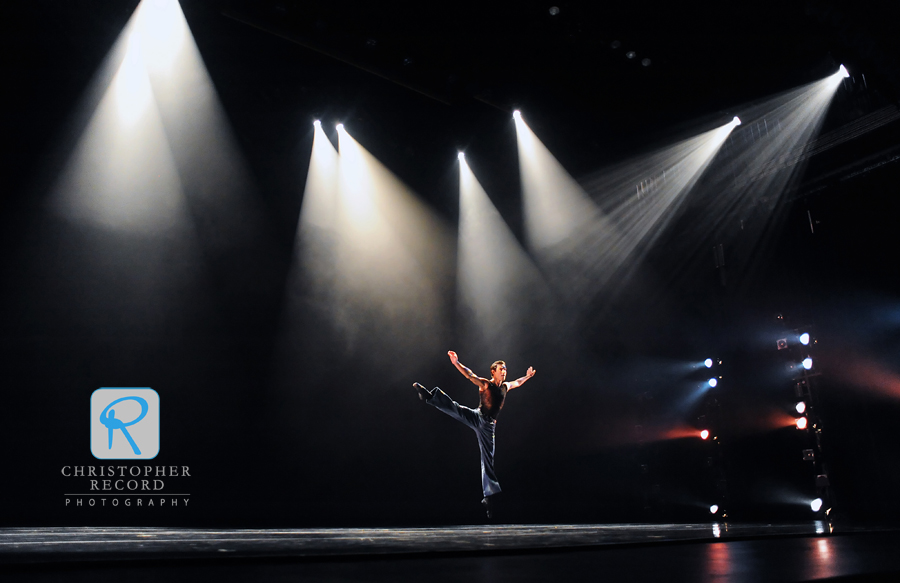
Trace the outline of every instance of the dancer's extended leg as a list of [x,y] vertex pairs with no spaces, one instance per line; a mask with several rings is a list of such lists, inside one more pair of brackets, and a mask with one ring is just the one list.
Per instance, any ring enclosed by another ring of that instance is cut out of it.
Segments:
[[483,492],[486,497],[502,492],[494,470],[495,432],[496,421],[482,414],[480,410],[468,408],[454,401],[439,388],[435,388],[425,402],[472,428],[476,433],[480,449]]

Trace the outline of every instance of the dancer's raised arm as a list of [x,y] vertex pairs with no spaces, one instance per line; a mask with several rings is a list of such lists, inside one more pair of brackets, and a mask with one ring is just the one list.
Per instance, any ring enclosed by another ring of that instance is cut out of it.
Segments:
[[458,355],[453,351],[448,351],[448,355],[452,363],[460,373],[481,389],[486,387],[489,381],[474,374],[473,371],[459,362]]
[[508,390],[511,390],[520,386],[525,382],[535,375],[536,371],[533,367],[529,367],[527,371],[525,376],[519,378],[514,381],[508,382]]

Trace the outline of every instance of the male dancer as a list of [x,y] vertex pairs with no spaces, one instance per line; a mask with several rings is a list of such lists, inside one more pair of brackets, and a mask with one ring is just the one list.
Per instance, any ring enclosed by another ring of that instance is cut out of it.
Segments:
[[480,406],[477,410],[460,405],[438,388],[429,391],[419,383],[413,383],[420,399],[468,426],[476,432],[480,448],[483,491],[484,497],[482,501],[488,518],[492,518],[492,510],[491,497],[502,491],[495,475],[493,462],[494,454],[496,419],[504,403],[508,391],[520,386],[534,375],[536,371],[529,366],[526,375],[512,382],[505,382],[507,371],[506,362],[498,360],[491,365],[491,380],[477,376],[468,368],[460,363],[455,352],[449,350],[448,355],[452,363],[466,378],[479,387]]

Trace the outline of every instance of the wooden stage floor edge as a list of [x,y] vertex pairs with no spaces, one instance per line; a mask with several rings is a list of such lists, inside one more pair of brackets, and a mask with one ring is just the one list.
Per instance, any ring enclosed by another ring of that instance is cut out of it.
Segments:
[[459,526],[442,528],[345,528],[323,529],[216,529],[107,527],[0,528],[0,564],[66,561],[98,561],[128,559],[200,559],[235,557],[295,557],[299,558],[448,553],[500,553],[623,545],[658,544],[680,542],[724,542],[758,538],[820,536],[889,531],[894,529],[882,526],[836,525],[822,520],[791,524],[708,523],[676,524],[510,525]]

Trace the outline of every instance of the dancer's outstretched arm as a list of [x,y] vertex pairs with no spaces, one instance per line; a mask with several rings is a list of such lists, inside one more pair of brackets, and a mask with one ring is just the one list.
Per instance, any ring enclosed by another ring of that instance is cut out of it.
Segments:
[[508,382],[508,390],[511,390],[520,386],[525,382],[535,375],[536,371],[533,367],[529,367],[527,371],[525,376],[519,378],[514,381]]
[[451,362],[460,372],[464,376],[481,389],[486,388],[489,381],[474,374],[472,370],[460,363],[458,359],[458,355],[453,351],[448,351],[448,355],[450,358]]

